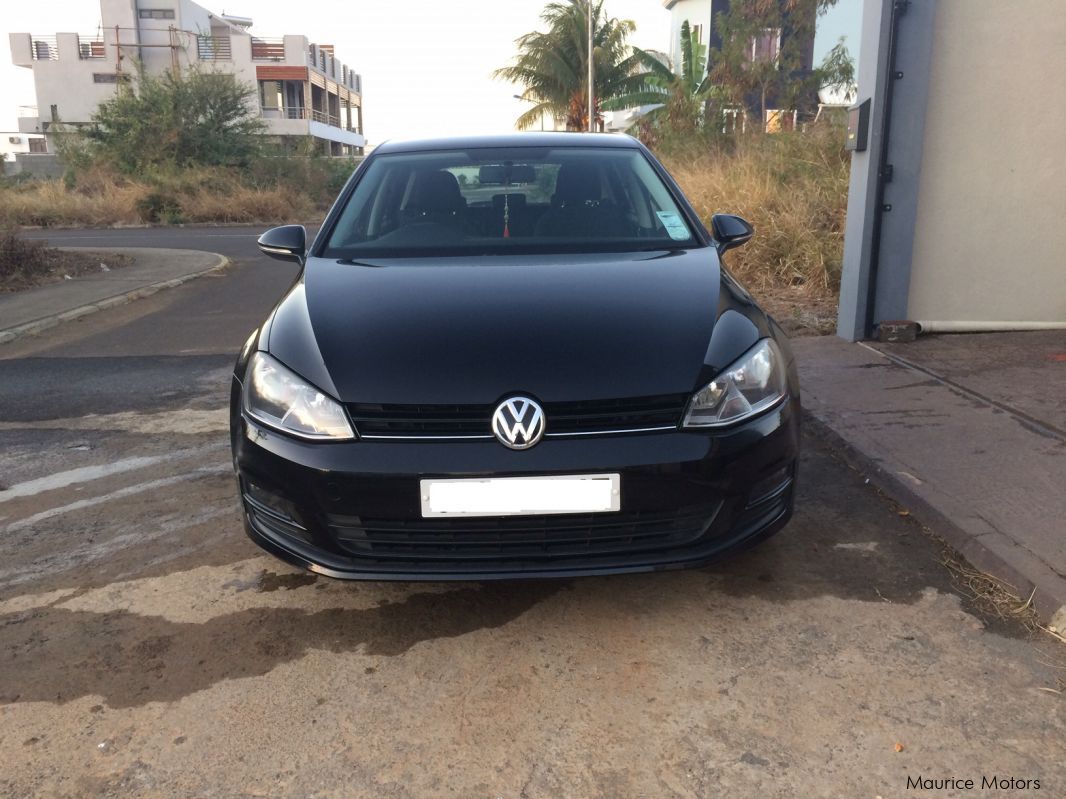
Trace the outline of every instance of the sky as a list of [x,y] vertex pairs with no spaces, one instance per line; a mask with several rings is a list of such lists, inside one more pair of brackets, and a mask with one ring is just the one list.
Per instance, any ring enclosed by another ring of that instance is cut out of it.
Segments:
[[[513,97],[521,89],[491,78],[491,71],[513,59],[515,38],[540,26],[539,15],[545,0],[408,0],[391,2],[311,0],[197,0],[210,10],[254,18],[252,33],[267,37],[301,33],[316,43],[335,44],[337,57],[362,75],[364,126],[370,144],[390,138],[491,133],[511,130],[515,118],[529,106]],[[51,35],[58,31],[89,33],[97,31],[100,14],[97,0],[51,0],[35,3],[6,3],[0,49],[0,132],[16,129],[16,106],[36,104],[31,71],[11,64],[7,33],[16,31]],[[609,15],[637,22],[631,43],[646,49],[669,51],[670,14],[659,0],[606,0]],[[862,0],[839,0],[837,7],[819,21],[819,35],[816,41],[816,64],[841,35],[846,35],[853,56],[857,56]]]

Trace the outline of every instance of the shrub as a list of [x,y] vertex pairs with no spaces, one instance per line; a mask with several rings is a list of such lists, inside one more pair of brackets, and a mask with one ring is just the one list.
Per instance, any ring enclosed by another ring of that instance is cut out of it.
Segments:
[[0,228],[0,285],[4,285],[33,275],[43,269],[46,259],[46,246],[44,242],[26,240],[18,237],[16,231],[11,228]]
[[136,207],[142,220],[149,223],[163,222],[168,223],[177,223],[181,221],[181,202],[169,192],[158,190],[153,190],[136,200]]
[[114,96],[100,105],[84,134],[94,155],[115,164],[120,170],[129,173],[160,167],[186,167],[192,165],[230,166],[246,164],[259,151],[263,123],[258,114],[254,87],[241,83],[233,74],[192,69],[179,76],[169,72],[156,76],[140,70],[130,86],[122,86]]

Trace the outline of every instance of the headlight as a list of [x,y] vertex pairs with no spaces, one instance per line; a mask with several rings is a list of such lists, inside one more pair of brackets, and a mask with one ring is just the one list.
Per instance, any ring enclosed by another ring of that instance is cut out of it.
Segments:
[[787,393],[787,383],[783,358],[773,339],[763,339],[692,397],[684,421],[684,427],[719,427],[733,424],[766,410],[781,401]]
[[266,425],[305,439],[351,439],[355,437],[344,410],[340,404],[303,380],[271,357],[258,351],[251,358],[246,375],[244,390],[244,409],[248,415]]

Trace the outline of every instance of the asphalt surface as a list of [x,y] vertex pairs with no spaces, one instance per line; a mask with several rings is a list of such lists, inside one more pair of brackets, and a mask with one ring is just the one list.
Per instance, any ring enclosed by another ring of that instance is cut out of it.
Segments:
[[[235,259],[223,272],[4,346],[0,356],[0,796],[741,797],[1064,796],[1065,788],[1062,648],[1016,624],[987,615],[961,598],[937,543],[813,437],[806,437],[797,516],[787,529],[755,551],[703,570],[569,581],[428,585],[338,583],[297,571],[259,552],[241,532],[225,433],[228,372],[243,340],[295,276],[292,267],[253,254],[254,230],[224,229],[49,232],[56,245],[207,247]],[[974,790],[909,790],[907,778],[975,779]],[[981,790],[981,779],[1030,781],[1024,789]]]

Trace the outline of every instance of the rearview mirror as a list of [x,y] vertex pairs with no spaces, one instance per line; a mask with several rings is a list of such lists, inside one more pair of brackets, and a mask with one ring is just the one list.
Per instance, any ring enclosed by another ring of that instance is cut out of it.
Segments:
[[503,165],[482,165],[479,170],[479,183],[483,185],[526,184],[535,182],[536,178],[534,167],[527,164],[507,164]]
[[752,226],[739,216],[727,214],[715,214],[711,220],[712,231],[719,253],[739,246],[750,240],[754,233]]
[[268,230],[260,236],[257,242],[259,249],[265,254],[275,259],[287,261],[294,261],[302,264],[304,259],[306,246],[306,231],[302,225],[285,225]]

